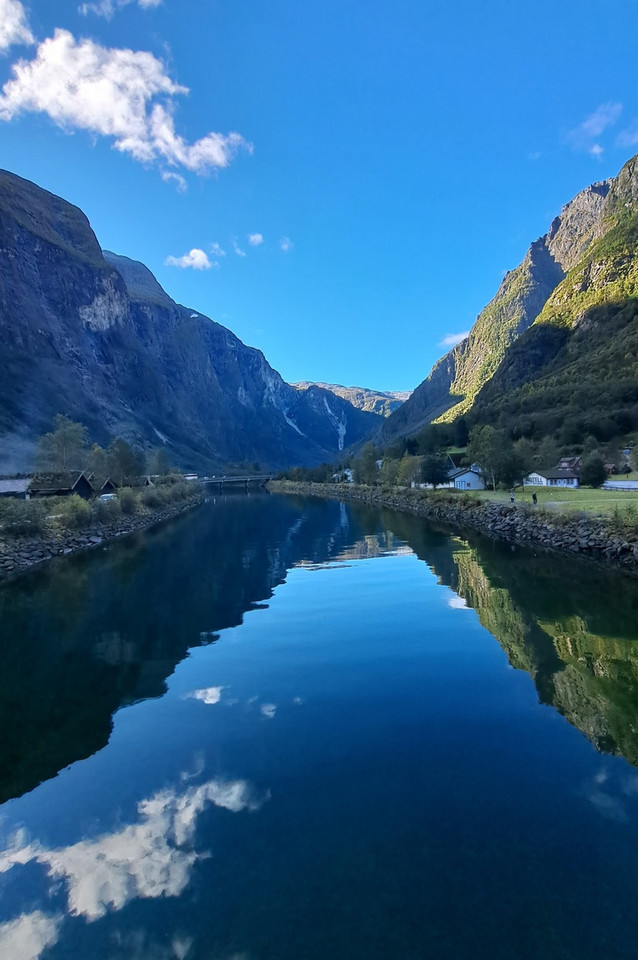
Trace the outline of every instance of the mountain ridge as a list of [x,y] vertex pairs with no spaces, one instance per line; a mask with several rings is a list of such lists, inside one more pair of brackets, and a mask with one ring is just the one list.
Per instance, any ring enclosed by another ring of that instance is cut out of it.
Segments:
[[231,331],[195,310],[176,304],[142,263],[102,250],[85,214],[79,208],[8,171],[0,171],[0,367],[4,374],[0,386],[0,470],[25,469],[38,435],[50,430],[55,415],[61,412],[86,425],[93,440],[106,444],[115,433],[143,448],[164,444],[175,464],[200,469],[231,462],[257,461],[271,469],[296,464],[312,465],[336,458],[346,443],[357,442],[375,428],[378,418],[321,389],[295,390],[268,364],[262,352],[242,343]]
[[[623,284],[622,276],[632,273],[636,246],[619,245],[620,256],[606,273],[607,250],[619,222],[633,219],[626,210],[638,197],[636,158],[631,158],[616,177],[589,185],[567,203],[553,220],[547,233],[531,244],[522,262],[505,276],[495,296],[479,314],[468,337],[439,360],[402,408],[393,414],[380,426],[377,439],[384,443],[412,434],[430,422],[448,422],[468,413],[486,423],[485,400],[514,387],[516,379],[524,380],[529,371],[545,364],[565,346],[567,339],[555,331],[538,336],[528,333],[539,325],[557,327],[574,324],[573,312],[579,301],[583,310],[598,303],[598,298],[592,294],[592,269],[598,279],[598,291],[605,283],[610,290],[615,282],[623,302],[635,293],[633,282]],[[605,254],[596,266],[592,260],[599,249]],[[510,376],[505,380],[504,371],[510,368]],[[516,375],[512,367],[512,356],[516,362]]]

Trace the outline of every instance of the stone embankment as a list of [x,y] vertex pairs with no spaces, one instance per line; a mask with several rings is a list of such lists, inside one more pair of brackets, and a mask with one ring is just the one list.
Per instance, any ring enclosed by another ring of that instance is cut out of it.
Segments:
[[123,515],[106,523],[93,521],[86,528],[53,532],[32,536],[0,536],[0,581],[17,574],[31,567],[42,564],[58,556],[63,556],[79,551],[97,547],[104,543],[134,532],[146,529],[174,517],[203,502],[205,495],[201,493],[188,498],[188,500],[127,516]]
[[320,484],[277,481],[269,485],[273,492],[295,493],[347,500],[358,500],[416,514],[456,528],[471,528],[491,537],[545,550],[574,554],[620,567],[633,574],[638,574],[638,529],[635,524],[616,528],[612,518],[576,513],[559,513],[525,504],[507,504],[491,502],[466,494],[371,487],[353,484]]

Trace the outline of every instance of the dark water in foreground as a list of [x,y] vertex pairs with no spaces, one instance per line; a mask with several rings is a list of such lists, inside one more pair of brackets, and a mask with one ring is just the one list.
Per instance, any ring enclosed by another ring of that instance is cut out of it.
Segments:
[[319,500],[238,496],[214,502],[163,527],[88,556],[68,559],[0,589],[0,957],[7,960],[173,960],[423,960],[590,960],[638,958],[638,584],[571,562],[449,536],[416,518]]

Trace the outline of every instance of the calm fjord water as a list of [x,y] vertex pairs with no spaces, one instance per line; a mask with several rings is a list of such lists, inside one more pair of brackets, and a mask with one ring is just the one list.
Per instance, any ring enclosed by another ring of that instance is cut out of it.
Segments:
[[0,956],[5,960],[134,960],[373,960],[377,958],[474,960],[622,960],[637,957],[638,821],[638,584],[571,562],[448,535],[417,518],[331,502],[265,495],[219,499],[163,527],[85,556],[67,559],[0,589]]

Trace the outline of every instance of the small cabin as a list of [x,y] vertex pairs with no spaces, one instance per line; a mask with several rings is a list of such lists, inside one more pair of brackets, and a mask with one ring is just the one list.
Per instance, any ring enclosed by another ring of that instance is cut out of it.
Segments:
[[470,468],[466,468],[458,471],[451,476],[450,480],[453,484],[455,490],[485,490],[485,483],[481,474],[477,471]]
[[85,499],[90,499],[94,494],[93,486],[83,471],[63,474],[43,474],[35,476],[30,482],[29,494],[34,497],[59,496],[69,496],[75,493]]

